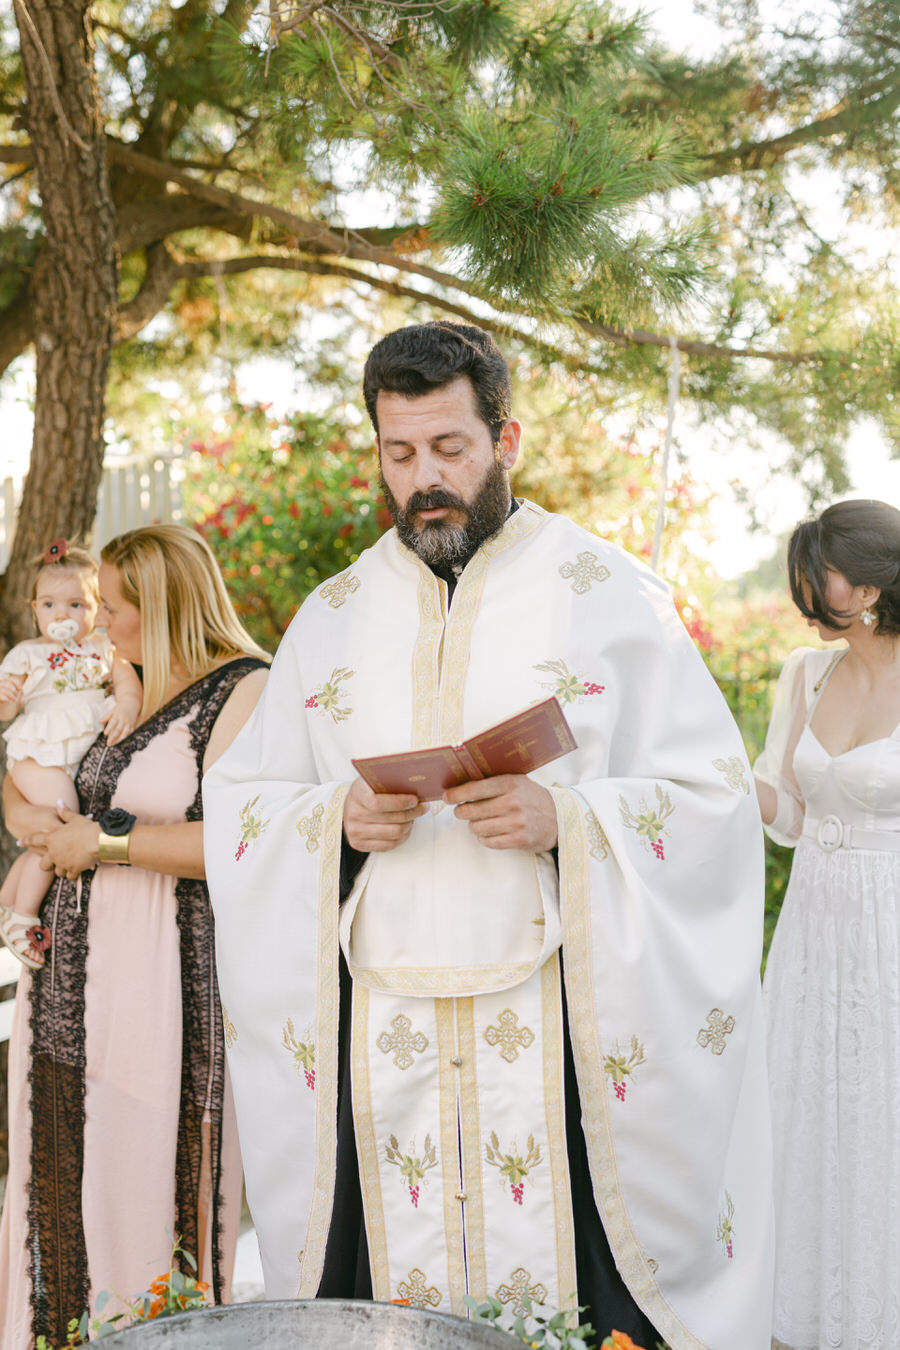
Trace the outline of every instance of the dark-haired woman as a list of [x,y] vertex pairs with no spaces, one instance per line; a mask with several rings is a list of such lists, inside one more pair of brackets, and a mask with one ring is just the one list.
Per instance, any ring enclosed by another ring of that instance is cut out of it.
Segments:
[[763,821],[774,840],[796,846],[790,882],[768,960],[765,993],[774,1124],[778,1255],[775,1338],[794,1348],[900,1347],[900,802],[900,510],[875,501],[846,501],[797,526],[789,545],[790,582],[794,601],[823,641],[840,647],[795,651],[782,671],[764,754],[754,767]]

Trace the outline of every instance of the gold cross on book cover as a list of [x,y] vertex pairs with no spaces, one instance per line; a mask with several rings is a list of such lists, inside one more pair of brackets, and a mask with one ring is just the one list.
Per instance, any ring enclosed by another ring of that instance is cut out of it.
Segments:
[[525,774],[575,749],[577,745],[557,698],[550,697],[467,739],[459,746],[449,745],[352,760],[354,767],[376,793],[413,793],[422,801],[439,800],[445,790],[463,783],[506,774]]

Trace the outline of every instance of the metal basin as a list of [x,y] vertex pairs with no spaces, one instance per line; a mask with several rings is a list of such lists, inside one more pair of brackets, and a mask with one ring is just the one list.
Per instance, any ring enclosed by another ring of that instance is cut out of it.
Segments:
[[446,1314],[376,1302],[336,1300],[290,1301],[230,1305],[141,1323],[103,1338],[104,1350],[220,1350],[322,1350],[344,1350],[357,1346],[372,1350],[509,1350],[518,1342],[505,1333]]

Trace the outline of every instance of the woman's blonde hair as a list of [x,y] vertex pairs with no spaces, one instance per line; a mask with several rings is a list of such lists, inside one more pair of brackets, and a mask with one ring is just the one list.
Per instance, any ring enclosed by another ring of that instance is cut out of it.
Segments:
[[177,662],[192,683],[226,660],[244,654],[270,659],[255,643],[239,621],[210,548],[196,531],[181,525],[163,524],[139,527],[108,542],[101,551],[101,561],[118,569],[123,597],[140,610],[144,697],[142,716],[151,716],[166,700],[172,666]]

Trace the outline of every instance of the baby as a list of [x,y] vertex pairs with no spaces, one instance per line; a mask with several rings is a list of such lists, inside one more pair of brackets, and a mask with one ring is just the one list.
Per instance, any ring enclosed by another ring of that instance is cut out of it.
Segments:
[[[138,720],[143,690],[133,666],[115,655],[106,634],[94,632],[99,600],[96,562],[85,550],[62,539],[49,546],[38,566],[31,603],[40,636],[19,643],[0,664],[0,720],[16,719],[6,732],[8,768],[16,788],[33,804],[54,807],[62,803],[76,811],[80,809],[73,779],[83,756],[103,726],[110,745],[128,736]],[[39,857],[27,852],[15,860],[0,890],[0,938],[21,962],[35,971],[44,964],[44,951],[50,946],[49,931],[39,924],[40,905],[54,877],[41,869]],[[111,679],[113,694],[105,692]]]

